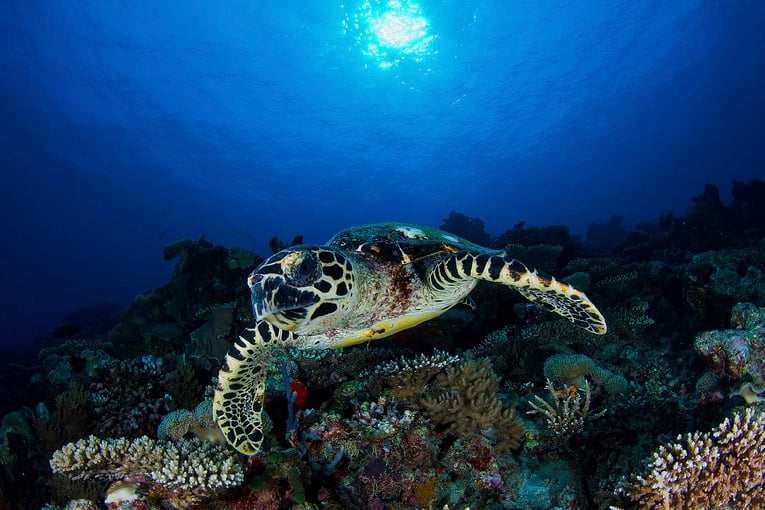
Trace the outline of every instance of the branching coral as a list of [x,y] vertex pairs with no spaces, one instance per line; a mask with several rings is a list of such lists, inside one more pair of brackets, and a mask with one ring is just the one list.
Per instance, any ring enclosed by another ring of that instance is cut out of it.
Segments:
[[527,414],[540,414],[544,416],[551,440],[556,446],[562,446],[572,437],[583,432],[585,421],[597,418],[604,414],[605,410],[595,414],[590,414],[590,386],[585,380],[581,392],[584,396],[583,400],[579,390],[575,385],[557,391],[552,383],[548,378],[546,386],[550,396],[549,402],[535,395],[536,403],[529,401],[532,410]]
[[193,406],[198,402],[204,391],[204,385],[200,382],[195,373],[193,366],[185,361],[185,357],[179,357],[179,362],[177,368],[162,378],[162,384],[165,388],[167,393],[172,397],[173,404],[178,408],[182,408],[187,409]]
[[749,408],[745,412],[736,414],[732,421],[727,419],[711,432],[703,434],[696,432],[678,436],[676,442],[661,446],[653,455],[653,459],[648,465],[648,472],[643,476],[637,476],[623,489],[630,498],[640,503],[641,508],[686,509],[737,508],[765,508],[765,484],[762,479],[765,468],[765,414]]
[[488,360],[484,358],[481,362],[467,361],[460,364],[447,366],[444,373],[439,374],[436,380],[437,389],[425,397],[422,402],[427,414],[434,423],[447,426],[448,430],[459,437],[467,437],[479,431],[497,438],[496,449],[505,451],[519,447],[525,429],[515,414],[514,408],[507,408],[497,399],[496,392],[500,378],[494,373]]
[[436,349],[433,355],[429,356],[422,354],[414,359],[402,358],[384,363],[375,367],[373,371],[375,376],[382,378],[386,385],[392,388],[394,396],[402,398],[418,397],[424,393],[427,384],[446,367],[459,363],[461,358]]
[[91,479],[114,480],[127,479],[140,482],[151,494],[155,494],[169,508],[187,508],[240,484],[244,478],[241,464],[236,455],[223,446],[197,440],[179,440],[174,442],[151,439],[145,436],[132,440],[124,439],[102,439],[92,436],[65,445],[54,453],[50,462],[53,472],[67,475],[73,479]]
[[41,448],[48,454],[66,442],[84,436],[91,429],[89,400],[90,394],[83,386],[75,382],[70,382],[67,390],[56,396],[54,412],[49,412],[44,403],[39,403],[33,420],[34,427],[39,439]]
[[[91,394],[90,398],[96,418],[95,429],[101,434],[116,437],[138,437],[144,434],[153,434],[163,415],[167,413],[172,402],[163,385],[156,383],[162,380],[166,372],[167,364],[155,356],[146,355],[139,358],[124,360],[106,360],[98,366],[89,388]],[[76,437],[84,437],[84,433]]]

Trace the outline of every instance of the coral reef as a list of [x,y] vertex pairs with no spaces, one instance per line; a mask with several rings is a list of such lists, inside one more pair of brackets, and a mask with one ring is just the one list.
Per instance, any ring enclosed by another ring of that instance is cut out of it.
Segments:
[[743,249],[727,249],[703,252],[692,256],[683,273],[683,298],[686,305],[698,315],[703,325],[712,325],[719,321],[727,320],[730,308],[737,302],[751,302],[761,306],[765,305],[765,276],[761,268],[765,266],[765,251],[757,248],[745,248]]
[[439,228],[447,232],[454,234],[474,243],[484,246],[490,246],[492,242],[492,236],[485,231],[484,221],[479,218],[469,217],[456,211],[452,210]]
[[592,252],[599,255],[606,255],[610,254],[611,250],[626,239],[627,235],[627,228],[624,224],[624,216],[615,215],[603,223],[593,222],[588,225],[586,233],[586,246]]
[[444,372],[436,376],[436,389],[425,395],[422,401],[426,414],[435,424],[443,426],[450,432],[459,437],[466,437],[480,432],[489,434],[497,439],[497,451],[508,451],[519,447],[525,428],[515,415],[515,409],[506,407],[496,396],[499,379],[492,369],[489,361],[485,359],[479,362],[467,361],[460,364],[446,366]]
[[529,264],[543,271],[551,273],[557,270],[558,264],[558,259],[562,252],[563,247],[559,245],[538,244],[527,246],[516,243],[508,243],[504,248],[505,252],[511,257]]
[[[527,226],[521,221],[508,230],[504,232],[494,240],[493,248],[504,249],[509,245],[515,247],[524,247],[533,251],[538,249],[540,254],[545,253],[543,260],[551,260],[551,254],[556,253],[554,267],[562,267],[581,253],[581,244],[571,235],[568,225],[556,225],[543,227]],[[540,246],[544,248],[531,248]]]
[[546,360],[543,368],[545,377],[550,380],[574,386],[582,390],[589,387],[586,377],[590,377],[595,382],[602,385],[609,394],[625,393],[629,388],[628,382],[622,375],[614,373],[597,365],[593,359],[583,354],[556,354]]
[[95,430],[102,434],[118,437],[137,437],[144,434],[153,434],[163,415],[167,413],[173,404],[171,396],[159,382],[165,379],[170,367],[164,360],[147,354],[137,359],[119,360],[111,358],[104,360],[96,369],[88,388],[91,394],[90,398],[96,418]]
[[225,439],[213,419],[212,404],[212,399],[205,399],[197,405],[193,411],[182,409],[175,410],[164,417],[160,423],[157,430],[157,437],[161,440],[177,440],[191,433],[198,438],[220,444],[225,444]]
[[227,448],[207,442],[183,439],[172,442],[151,439],[145,436],[132,440],[122,439],[99,439],[93,435],[75,442],[67,444],[53,454],[50,463],[53,472],[65,474],[74,479],[98,478],[108,480],[134,480],[170,508],[187,508],[241,484],[245,477],[239,459]]
[[375,367],[373,373],[392,389],[392,395],[401,398],[420,397],[425,391],[427,384],[446,367],[461,362],[460,358],[441,351],[436,350],[433,355],[427,356],[423,354],[413,359],[404,357],[384,363]]
[[225,354],[230,346],[230,338],[232,334],[232,330],[237,302],[233,302],[213,307],[206,322],[201,326],[190,333],[190,341],[186,349],[187,354],[216,359],[221,359]]
[[765,414],[748,407],[743,413],[736,413],[731,421],[727,418],[711,432],[705,433],[696,432],[678,436],[675,443],[664,444],[654,453],[652,461],[647,466],[646,474],[636,477],[620,489],[644,508],[683,509],[742,508],[762,508],[765,504],[765,485],[762,477],[765,470]]
[[[234,336],[251,317],[246,282],[247,274],[261,259],[253,254],[250,258],[242,248],[226,248],[214,245],[202,237],[196,241],[186,239],[165,247],[162,254],[166,260],[178,259],[175,265],[172,278],[168,284],[140,294],[131,302],[120,323],[109,332],[108,338],[121,354],[136,357],[146,353],[155,353],[162,348],[182,351],[188,347],[191,353],[215,358],[224,346],[220,341],[222,336],[232,342]],[[193,342],[188,346],[188,335],[195,331]]]
[[754,179],[747,183],[737,181],[733,182],[733,201],[729,207],[723,204],[717,187],[707,183],[703,192],[692,198],[692,204],[681,217],[671,213],[664,215],[656,222],[644,222],[638,225],[638,229],[629,233],[626,240],[616,252],[629,258],[645,260],[651,256],[673,261],[681,260],[689,252],[693,254],[705,251],[732,247],[738,248],[758,243],[765,234],[765,227],[762,220],[765,215],[756,216],[763,208],[761,195],[756,195],[765,188],[765,181]]
[[89,398],[90,394],[79,384],[73,381],[68,384],[68,389],[56,397],[54,411],[51,413],[43,402],[39,403],[33,418],[33,425],[40,442],[40,447],[47,455],[65,443],[86,435],[91,429]]
[[[596,419],[600,417],[605,413],[605,409],[595,414],[590,414],[590,404],[591,398],[590,387],[585,379],[581,387],[571,386],[557,390],[549,378],[546,385],[549,395],[549,402],[536,395],[534,397],[537,402],[529,401],[531,409],[527,414],[539,414],[544,417],[550,441],[556,446],[565,446],[573,436],[583,433],[585,421]],[[580,392],[584,395],[583,399]]]
[[[233,477],[228,484],[193,488],[196,507],[227,509],[349,508],[602,508],[705,508],[704,489],[721,508],[762,507],[760,487],[745,486],[761,467],[762,403],[765,393],[762,331],[765,301],[762,181],[734,184],[734,203],[725,206],[712,186],[697,196],[684,215],[668,215],[638,226],[613,247],[624,226],[614,218],[582,244],[565,226],[535,227],[519,223],[493,240],[479,220],[452,215],[465,237],[482,236],[496,249],[517,249],[518,258],[551,270],[555,276],[585,290],[608,319],[609,333],[595,338],[505,289],[479,285],[472,293],[476,308],[454,310],[422,325],[370,344],[329,351],[277,350],[268,370],[265,409],[270,417],[263,455],[244,460],[195,434],[214,432],[206,392],[220,366],[220,353],[252,318],[245,278],[259,257],[244,249],[216,246],[204,239],[179,241],[164,252],[176,265],[168,284],[139,294],[107,338],[89,335],[89,329],[63,328],[39,353],[39,363],[0,372],[14,398],[0,424],[0,502],[9,508],[156,508],[188,505],[177,484],[155,477],[148,464],[161,449],[165,464],[186,477],[191,458],[219,459]],[[110,444],[150,448],[144,463],[122,453],[88,470],[89,457],[81,456],[66,474],[51,474],[50,452],[77,439],[94,453]],[[211,471],[200,468],[202,479],[209,480]],[[111,439],[87,439],[94,432]]]
[[710,363],[718,374],[737,379],[747,375],[757,383],[763,382],[765,375],[765,308],[759,308],[750,303],[739,303],[732,308],[730,322],[734,329],[707,331],[699,333],[694,340],[694,346],[697,352]]

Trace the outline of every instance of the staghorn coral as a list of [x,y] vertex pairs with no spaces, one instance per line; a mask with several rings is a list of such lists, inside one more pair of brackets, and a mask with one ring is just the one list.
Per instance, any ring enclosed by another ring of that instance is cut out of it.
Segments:
[[578,388],[573,386],[556,390],[552,382],[547,378],[546,388],[550,396],[549,402],[535,395],[536,403],[529,401],[532,410],[526,414],[540,414],[544,416],[550,439],[554,445],[559,447],[565,445],[570,438],[583,432],[585,421],[591,420],[601,417],[607,409],[595,414],[590,414],[590,385],[585,380],[581,390],[584,395],[584,402]]
[[735,414],[732,421],[727,418],[715,429],[707,433],[696,432],[678,436],[676,442],[663,445],[654,453],[645,475],[636,477],[626,485],[617,490],[618,495],[623,492],[643,508],[684,509],[742,508],[765,508],[765,485],[762,480],[765,469],[765,414],[748,407],[745,412]]
[[422,403],[428,416],[435,424],[444,426],[458,437],[466,437],[480,432],[497,438],[496,450],[505,451],[517,448],[520,444],[525,428],[515,414],[514,408],[506,408],[495,394],[499,383],[499,377],[493,372],[489,360],[485,359],[479,362],[466,361],[458,365],[448,365],[444,372],[438,375],[435,382],[437,387],[423,398]]
[[544,374],[546,378],[556,382],[560,382],[574,386],[579,389],[584,389],[587,385],[586,376],[590,377],[594,382],[602,384],[604,389],[610,394],[625,393],[629,388],[628,382],[622,375],[614,373],[597,365],[594,360],[584,354],[557,354],[549,357],[544,364]]
[[54,473],[67,474],[71,479],[131,480],[140,482],[150,493],[155,495],[171,508],[187,508],[240,484],[244,477],[241,464],[234,453],[222,446],[203,441],[182,439],[174,442],[151,439],[145,436],[132,440],[124,439],[102,439],[92,436],[65,445],[54,453],[50,461],[50,465]]

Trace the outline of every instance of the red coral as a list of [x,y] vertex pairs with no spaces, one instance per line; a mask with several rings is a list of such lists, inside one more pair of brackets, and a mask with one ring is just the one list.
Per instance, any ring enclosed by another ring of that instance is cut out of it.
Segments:
[[296,397],[294,403],[294,408],[301,409],[305,405],[308,395],[308,391],[305,385],[298,381],[294,380],[289,383],[290,391],[296,394]]

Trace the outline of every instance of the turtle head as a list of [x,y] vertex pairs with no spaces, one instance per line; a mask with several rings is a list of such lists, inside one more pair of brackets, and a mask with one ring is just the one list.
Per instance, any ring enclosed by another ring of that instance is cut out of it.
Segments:
[[295,246],[272,255],[255,269],[248,277],[254,316],[258,320],[265,320],[277,327],[303,334],[320,334],[332,328],[339,314],[347,308],[353,294],[353,278],[351,261],[338,250],[323,246]]

